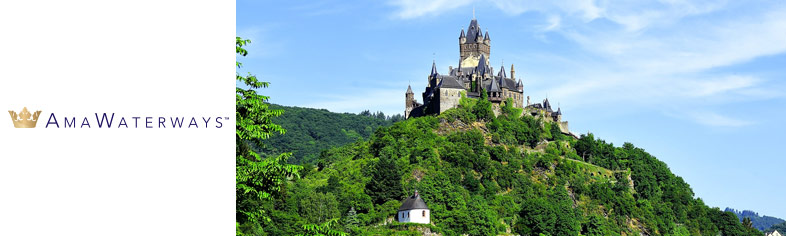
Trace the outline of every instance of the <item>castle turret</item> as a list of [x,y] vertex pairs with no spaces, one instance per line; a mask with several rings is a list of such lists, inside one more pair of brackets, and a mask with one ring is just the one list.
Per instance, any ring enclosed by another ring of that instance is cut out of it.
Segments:
[[484,44],[489,45],[490,45],[490,38],[487,30],[485,33],[484,40]]
[[405,95],[405,112],[404,116],[406,120],[410,115],[416,104],[414,97],[414,94],[412,90],[410,85],[408,85],[408,88]]
[[504,78],[508,78],[507,77],[504,66],[503,64],[500,68],[500,70],[498,74],[498,77]]
[[511,64],[511,73],[510,71],[511,76],[510,78],[514,80],[515,80],[515,71],[514,66],[515,65]]
[[438,79],[438,74],[435,62],[433,60],[432,67],[429,77],[429,82],[432,88],[435,87],[437,86],[435,85],[439,82]]
[[436,66],[435,61],[433,61],[432,66],[432,67],[431,71],[430,76],[436,76],[438,74]]
[[462,44],[466,43],[466,38],[465,33],[463,28],[462,27],[461,33],[459,39],[460,44]]

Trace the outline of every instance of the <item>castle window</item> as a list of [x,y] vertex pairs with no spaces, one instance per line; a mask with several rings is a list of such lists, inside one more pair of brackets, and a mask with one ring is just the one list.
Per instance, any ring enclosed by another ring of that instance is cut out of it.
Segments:
[[422,211],[422,216],[425,217],[426,215],[425,211]]

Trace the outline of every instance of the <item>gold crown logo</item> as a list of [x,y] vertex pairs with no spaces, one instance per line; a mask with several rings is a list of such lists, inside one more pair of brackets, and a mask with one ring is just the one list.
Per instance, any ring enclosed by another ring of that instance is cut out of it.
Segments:
[[[18,114],[14,111],[9,111],[15,128],[35,128],[38,119],[41,112],[40,110],[31,114],[25,106],[22,111]],[[32,115],[32,120],[31,118]]]

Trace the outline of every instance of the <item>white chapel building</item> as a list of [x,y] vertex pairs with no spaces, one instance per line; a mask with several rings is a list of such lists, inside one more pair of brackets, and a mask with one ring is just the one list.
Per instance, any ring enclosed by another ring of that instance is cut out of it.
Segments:
[[419,195],[418,191],[416,190],[413,195],[405,199],[398,211],[397,216],[398,221],[404,223],[413,223],[430,224],[430,211],[426,204],[423,200]]

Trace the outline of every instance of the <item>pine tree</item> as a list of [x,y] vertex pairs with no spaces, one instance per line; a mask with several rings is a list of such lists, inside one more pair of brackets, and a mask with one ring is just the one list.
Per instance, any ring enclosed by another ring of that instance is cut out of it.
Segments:
[[395,152],[389,147],[383,149],[380,154],[379,162],[375,166],[371,174],[371,180],[366,186],[366,192],[375,204],[382,204],[390,200],[398,200],[399,197],[403,196],[403,188],[400,181],[400,174],[399,167],[395,161]]
[[353,206],[347,213],[346,218],[346,225],[345,223],[346,232],[351,232],[351,230],[357,227],[359,223],[359,221],[357,218],[357,213]]

